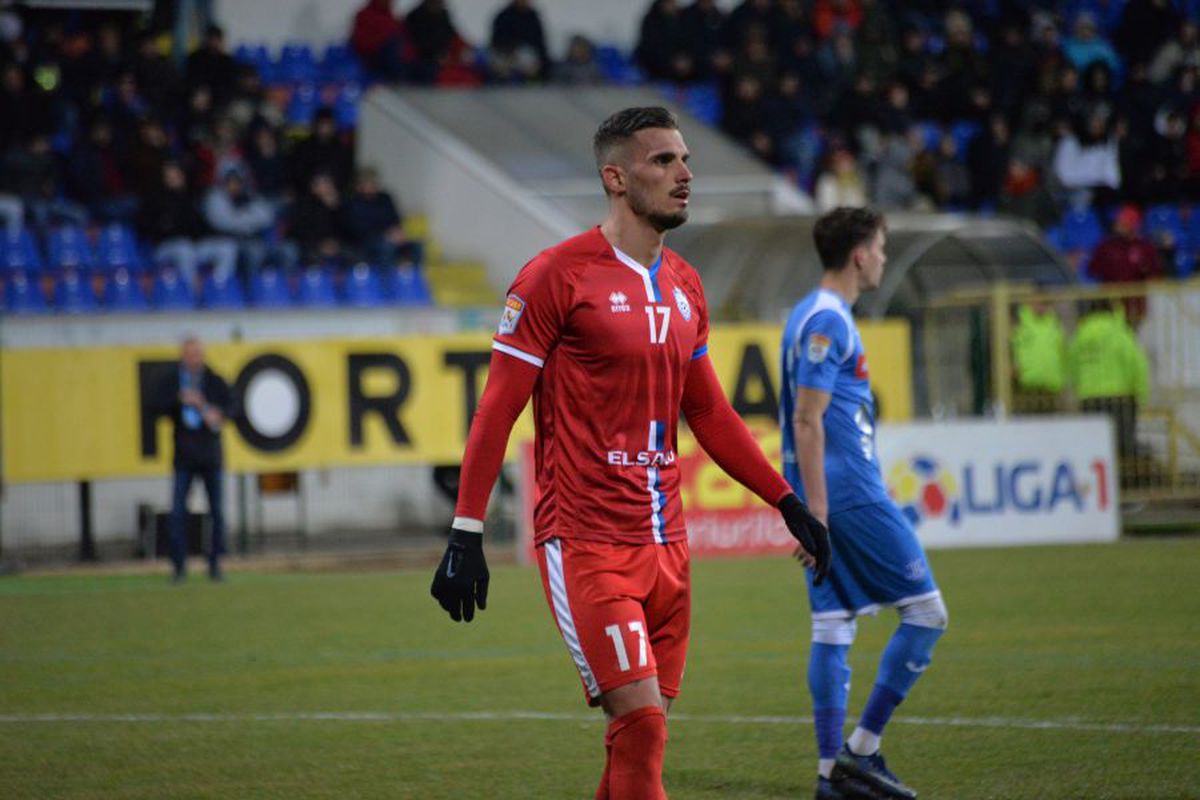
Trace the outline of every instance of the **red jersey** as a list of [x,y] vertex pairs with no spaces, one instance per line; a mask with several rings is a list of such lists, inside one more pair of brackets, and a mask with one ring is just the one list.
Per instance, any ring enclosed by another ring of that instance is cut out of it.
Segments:
[[536,543],[555,537],[642,544],[669,542],[687,537],[679,494],[676,436],[683,387],[691,362],[707,352],[708,318],[701,282],[693,267],[667,248],[649,269],[614,248],[596,228],[540,253],[519,272],[510,289],[493,348],[543,369],[533,391],[537,496],[534,517]]

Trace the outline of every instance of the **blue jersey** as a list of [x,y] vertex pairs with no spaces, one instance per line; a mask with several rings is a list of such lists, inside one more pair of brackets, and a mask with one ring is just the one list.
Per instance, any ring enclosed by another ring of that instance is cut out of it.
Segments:
[[800,497],[805,497],[798,463],[793,419],[798,388],[809,388],[828,392],[832,398],[823,417],[825,437],[825,474],[829,514],[889,499],[879,467],[875,444],[875,414],[863,345],[847,303],[835,293],[825,289],[816,289],[795,306],[788,319],[782,340],[782,382],[780,406],[784,476]]

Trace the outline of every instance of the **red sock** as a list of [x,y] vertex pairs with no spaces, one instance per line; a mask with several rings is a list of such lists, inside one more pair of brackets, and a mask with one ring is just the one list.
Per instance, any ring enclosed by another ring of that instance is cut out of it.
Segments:
[[609,787],[609,777],[612,754],[612,748],[608,741],[606,735],[606,762],[600,783],[595,796],[595,800],[610,800]]
[[662,772],[664,751],[667,738],[666,718],[660,706],[648,706],[633,711],[611,721],[608,727],[606,741],[611,753],[608,771],[608,786],[611,797],[621,800],[667,800],[662,785]]

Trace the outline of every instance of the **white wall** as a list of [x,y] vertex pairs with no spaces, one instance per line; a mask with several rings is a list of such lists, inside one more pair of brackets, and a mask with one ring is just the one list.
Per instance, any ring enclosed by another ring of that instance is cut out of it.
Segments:
[[[363,0],[216,0],[216,13],[232,44],[248,41],[263,41],[275,47],[290,39],[305,40],[321,46],[347,38],[354,14],[363,4]],[[552,57],[560,58],[570,35],[582,32],[597,42],[614,44],[628,50],[635,44],[641,21],[651,0],[534,0],[542,17]],[[490,36],[491,20],[509,0],[447,0],[459,31],[473,44],[484,45]],[[394,0],[394,7],[404,12],[416,5],[418,0]],[[719,5],[728,9],[736,5],[736,0],[722,0]]]

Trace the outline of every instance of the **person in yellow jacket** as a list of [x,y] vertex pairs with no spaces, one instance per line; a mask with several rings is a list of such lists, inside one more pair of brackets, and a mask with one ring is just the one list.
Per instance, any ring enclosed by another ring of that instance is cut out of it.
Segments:
[[1012,337],[1012,353],[1015,379],[1014,410],[1018,413],[1049,413],[1059,410],[1059,397],[1066,382],[1065,337],[1061,323],[1052,305],[1043,301],[1034,301],[1019,306],[1016,325]]
[[1113,418],[1117,434],[1118,455],[1123,460],[1135,454],[1137,406],[1148,399],[1148,359],[1123,313],[1106,300],[1095,300],[1088,303],[1068,347],[1067,360],[1069,379],[1084,412],[1107,413]]

